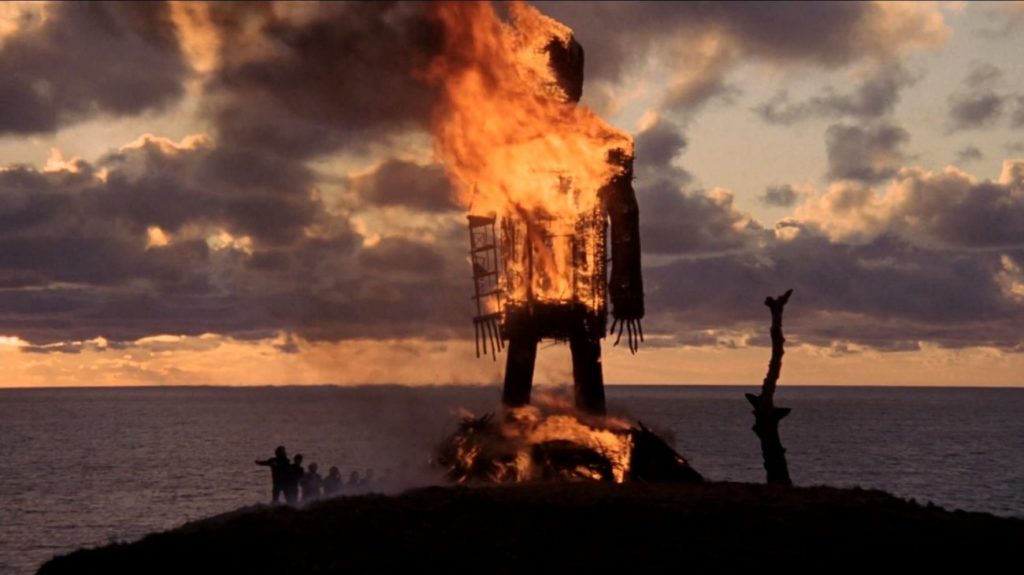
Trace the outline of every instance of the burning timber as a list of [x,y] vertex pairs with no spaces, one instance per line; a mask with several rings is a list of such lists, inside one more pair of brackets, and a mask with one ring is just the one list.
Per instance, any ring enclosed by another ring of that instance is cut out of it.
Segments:
[[[625,331],[629,351],[635,353],[643,337],[641,322],[645,314],[639,229],[639,209],[633,187],[633,138],[609,125],[579,102],[583,92],[584,52],[571,30],[523,2],[508,5],[509,22],[499,19],[491,3],[440,3],[434,11],[444,30],[444,48],[425,73],[441,90],[433,128],[437,154],[467,209],[476,313],[474,321],[477,357],[507,353],[500,415],[466,419],[440,449],[437,458],[454,481],[510,482],[553,479],[614,481],[701,481],[700,476],[666,443],[645,427],[603,417],[607,413],[601,355],[601,340],[617,328],[616,345]],[[542,339],[569,343],[572,359],[574,409],[549,415],[530,408],[537,349]],[[609,332],[608,315],[614,316]]]
[[618,341],[625,330],[631,353],[642,339],[644,307],[640,259],[639,210],[632,185],[633,139],[606,124],[591,111],[577,104],[583,89],[583,50],[568,28],[524,4],[510,5],[511,23],[500,22],[488,3],[448,3],[438,7],[438,19],[445,24],[446,49],[428,73],[443,89],[434,128],[438,155],[468,205],[477,353],[494,358],[508,347],[502,401],[509,408],[529,405],[538,345],[544,338],[570,343],[576,408],[582,412],[601,415],[606,412],[600,341],[606,334],[609,299]]
[[490,414],[479,417],[464,417],[455,433],[438,447],[437,463],[444,468],[448,479],[460,483],[506,483],[559,480],[564,481],[657,482],[696,483],[704,480],[681,456],[660,437],[641,423],[633,424],[614,418],[581,418],[570,413],[542,414],[539,409],[531,406],[504,411],[501,420]]

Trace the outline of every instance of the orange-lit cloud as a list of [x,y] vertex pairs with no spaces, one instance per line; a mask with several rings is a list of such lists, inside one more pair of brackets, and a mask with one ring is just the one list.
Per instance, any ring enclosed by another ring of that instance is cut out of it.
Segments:
[[981,180],[955,167],[948,167],[941,172],[933,172],[919,168],[903,168],[887,186],[877,188],[856,182],[842,181],[833,183],[823,195],[813,198],[797,208],[795,213],[798,220],[816,225],[827,232],[833,239],[865,242],[887,232],[919,242],[949,248],[1017,248],[1024,244],[1024,160],[1006,160],[998,180]]
[[[383,383],[498,382],[502,364],[472,359],[466,224],[426,133],[439,91],[417,79],[443,40],[421,3],[127,4],[0,4],[0,115],[0,191],[0,353],[12,376],[1,385]],[[605,365],[613,383],[757,383],[766,355],[764,296],[793,287],[797,291],[786,318],[790,343],[783,383],[1016,384],[1024,317],[1024,162],[1011,159],[998,172],[1001,151],[1024,149],[1013,132],[1024,117],[1024,90],[1013,70],[1020,35],[973,36],[990,12],[999,31],[1017,30],[1019,6],[951,6],[931,3],[558,3],[539,6],[571,27],[586,50],[587,100],[634,131],[650,339],[638,359],[606,344]],[[541,352],[538,379],[552,384],[570,380],[564,348],[555,345]],[[943,168],[960,149],[971,165]]]
[[[337,343],[313,343],[292,339],[294,347],[286,348],[289,338],[283,335],[256,341],[242,341],[211,335],[196,337],[159,336],[116,346],[81,341],[77,350],[43,354],[18,352],[13,345],[0,344],[0,356],[8,372],[6,386],[246,385],[389,384],[424,385],[447,384],[492,385],[497,402],[502,363],[471,359],[473,343],[468,340],[452,340],[441,344],[420,338],[393,340],[354,340]],[[840,342],[829,347],[789,345],[781,383],[785,385],[871,385],[1018,386],[1024,355],[982,347],[951,350],[927,346],[920,350],[883,353]],[[756,386],[763,376],[768,353],[765,347],[683,347],[644,348],[639,358],[620,348],[608,347],[604,363],[609,383],[676,384],[728,384]],[[545,346],[538,355],[537,378],[539,385],[562,386],[572,381],[566,346]]]

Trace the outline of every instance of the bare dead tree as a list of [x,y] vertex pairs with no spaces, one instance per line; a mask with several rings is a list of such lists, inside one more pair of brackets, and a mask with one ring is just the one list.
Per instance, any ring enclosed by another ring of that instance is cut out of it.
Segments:
[[783,310],[793,291],[792,288],[776,298],[767,297],[764,303],[770,310],[772,319],[770,330],[772,350],[767,374],[763,381],[760,396],[750,393],[744,394],[754,409],[755,423],[752,429],[760,440],[765,469],[767,476],[767,483],[771,484],[792,485],[785,456],[785,449],[782,445],[778,430],[778,422],[789,414],[792,409],[774,406],[774,392],[780,375],[785,341],[782,330],[782,318]]

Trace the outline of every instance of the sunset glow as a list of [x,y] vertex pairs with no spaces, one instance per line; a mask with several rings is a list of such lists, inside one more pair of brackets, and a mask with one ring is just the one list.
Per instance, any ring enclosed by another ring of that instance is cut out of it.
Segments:
[[[1024,11],[1019,3],[285,3],[261,5],[176,3],[9,3],[0,5],[0,351],[5,387],[151,385],[498,384],[503,363],[475,359],[466,215],[539,214],[566,222],[599,203],[598,191],[616,172],[608,153],[633,150],[646,290],[645,342],[636,356],[607,344],[602,364],[610,384],[758,384],[768,357],[766,296],[795,289],[786,314],[787,357],[782,384],[1021,386],[1024,369],[1024,52]],[[576,38],[586,54],[583,99],[575,106],[548,64],[543,38]],[[566,347],[555,344],[538,356],[537,383],[557,386],[573,380]],[[566,286],[549,282],[531,288],[555,300]],[[558,277],[569,255],[554,252],[550,277]]]

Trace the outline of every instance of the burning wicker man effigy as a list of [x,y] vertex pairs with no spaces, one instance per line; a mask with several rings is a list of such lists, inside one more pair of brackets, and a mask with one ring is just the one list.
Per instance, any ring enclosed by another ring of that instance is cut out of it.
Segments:
[[[616,345],[625,329],[630,350],[635,353],[642,336],[641,319],[644,314],[640,253],[638,207],[632,185],[632,156],[623,149],[609,150],[608,162],[622,170],[597,192],[597,201],[579,213],[559,216],[542,212],[504,214],[499,223],[496,216],[469,215],[471,253],[477,315],[474,319],[478,353],[490,349],[492,356],[508,342],[507,358],[502,400],[507,407],[529,405],[538,344],[543,338],[569,342],[572,358],[575,407],[584,413],[605,415],[606,411],[600,341],[605,336],[608,312],[606,303],[610,294],[614,319],[611,332],[617,328]],[[582,50],[574,42],[568,51],[570,69],[582,71]],[[611,222],[611,279],[606,281],[606,242],[609,218]]]
[[[640,321],[644,315],[638,206],[632,186],[633,140],[578,103],[583,92],[583,50],[570,29],[524,4],[511,4],[509,23],[499,19],[490,3],[451,3],[438,6],[437,15],[444,28],[445,50],[431,65],[427,76],[443,88],[434,124],[437,153],[468,208],[474,294],[477,355],[496,356],[508,346],[502,398],[504,417],[467,418],[440,450],[438,459],[456,480],[509,481],[556,477],[621,481],[641,479],[701,480],[681,456],[647,428],[607,416],[600,345],[608,327],[608,299],[613,317],[611,329],[618,344],[624,333],[629,347],[634,354],[643,338]],[[572,355],[574,406],[555,405],[548,400],[545,413],[531,404],[531,390],[538,345],[544,338],[569,343]],[[607,270],[609,242],[611,270]]]

